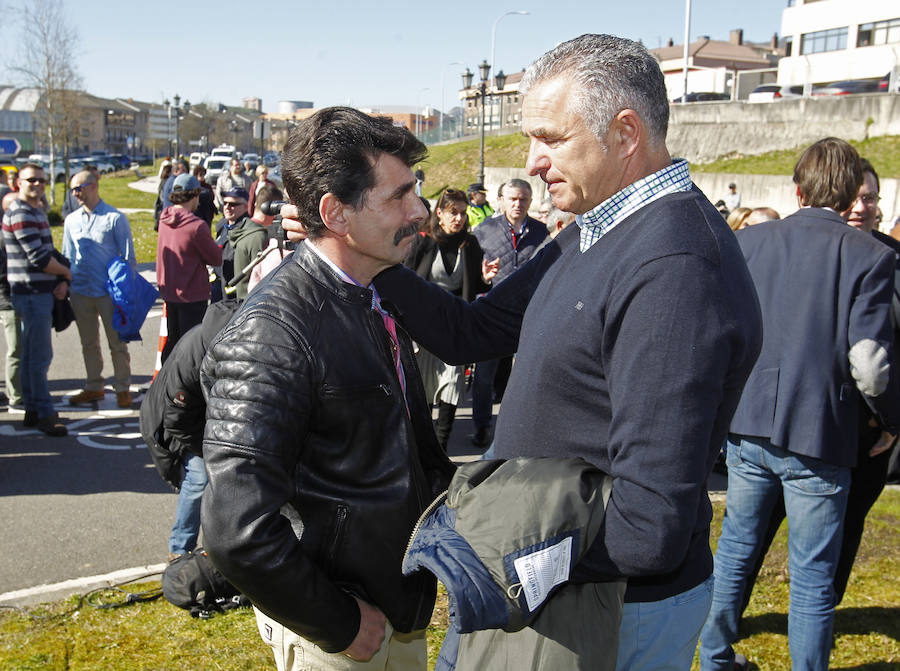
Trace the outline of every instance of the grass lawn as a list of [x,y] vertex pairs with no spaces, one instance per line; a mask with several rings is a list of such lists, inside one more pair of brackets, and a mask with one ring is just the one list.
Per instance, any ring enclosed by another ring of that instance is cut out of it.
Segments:
[[[252,612],[245,608],[199,621],[162,599],[103,611],[84,604],[75,611],[76,598],[31,609],[28,615],[16,610],[0,610],[0,668],[10,671],[102,670],[119,671],[186,669],[235,671],[249,669],[275,669],[271,653],[259,637]],[[900,668],[900,587],[896,578],[900,571],[900,489],[886,490],[870,514],[854,572],[836,618],[836,644],[830,668],[879,671]],[[787,645],[788,576],[786,566],[786,534],[783,528],[775,541],[761,573],[736,649],[747,656],[758,670],[782,670],[790,667]],[[447,625],[446,595],[441,594],[428,632],[431,669]],[[724,505],[716,503],[713,536],[717,539]],[[154,583],[133,587],[140,590],[159,585]]]
[[[153,209],[157,195],[140,191],[127,186],[140,178],[132,171],[121,171],[110,175],[103,176],[100,181],[100,197],[115,208]],[[127,214],[132,231],[138,264],[156,260],[156,233],[154,229],[154,219],[152,213],[144,212],[137,212]],[[51,229],[55,248],[62,250],[63,229],[60,214],[65,195],[65,187],[62,183],[55,185],[56,204],[51,208],[49,216],[51,223],[56,222]],[[143,176],[156,174],[156,168],[144,166],[139,170]]]
[[[441,191],[448,186],[463,190],[477,178],[479,143],[477,139],[429,147],[429,157],[423,164],[426,175],[424,195],[429,198],[437,198]],[[791,174],[795,163],[804,147],[753,156],[729,158],[702,165],[691,164],[691,170],[697,172],[723,172],[737,174]],[[133,189],[127,185],[139,179],[133,171],[123,171],[102,177],[100,184],[100,196],[113,207],[153,209],[156,196]],[[888,136],[853,143],[862,155],[870,159],[882,178],[900,178],[900,136]],[[520,133],[486,138],[485,161],[490,167],[524,167],[528,151],[529,139]],[[148,213],[133,213],[128,215],[132,230],[139,263],[154,261],[156,254],[156,236],[153,217]],[[65,195],[64,185],[56,184],[56,204],[50,211],[51,224],[61,224],[60,211]],[[62,239],[62,225],[54,225],[52,230],[56,247],[60,250]],[[139,169],[144,176],[157,174],[157,166],[144,166]]]
[[[479,147],[478,139],[451,144],[429,147],[429,159],[423,163],[426,176],[424,196],[435,199],[442,189],[448,186],[465,190],[468,184],[477,180]],[[781,151],[752,156],[726,158],[707,164],[690,164],[691,171],[714,173],[790,175],[797,160],[806,146],[802,146]],[[862,142],[850,141],[860,153],[871,161],[881,178],[900,178],[900,135],[873,138]],[[485,163],[491,167],[524,167],[528,153],[529,139],[520,133],[486,138]]]

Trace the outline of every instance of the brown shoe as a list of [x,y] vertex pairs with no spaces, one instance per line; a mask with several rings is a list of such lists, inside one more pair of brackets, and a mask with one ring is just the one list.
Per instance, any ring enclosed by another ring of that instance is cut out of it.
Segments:
[[168,554],[168,563],[171,563],[177,559],[178,559],[183,556],[182,554],[178,554],[170,552]]
[[69,405],[76,405],[94,402],[103,400],[105,395],[104,391],[93,391],[85,389],[69,398]]
[[67,427],[61,422],[56,414],[38,419],[37,428],[42,432],[51,437],[62,437],[68,435]]
[[116,392],[117,403],[118,407],[123,408],[127,408],[132,406],[132,397],[130,391],[126,390],[127,391]]

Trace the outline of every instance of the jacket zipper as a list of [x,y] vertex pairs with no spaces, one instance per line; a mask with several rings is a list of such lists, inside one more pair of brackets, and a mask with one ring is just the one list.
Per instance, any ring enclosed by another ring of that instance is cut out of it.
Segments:
[[401,565],[405,564],[408,555],[414,538],[419,531],[426,518],[438,507],[446,501],[449,489],[447,489],[437,496],[426,508],[421,514],[415,523],[402,558]]
[[341,504],[337,506],[334,525],[334,530],[332,536],[331,541],[327,550],[327,562],[330,567],[333,562],[336,553],[338,544],[343,536],[343,528],[346,522],[349,512],[346,505]]

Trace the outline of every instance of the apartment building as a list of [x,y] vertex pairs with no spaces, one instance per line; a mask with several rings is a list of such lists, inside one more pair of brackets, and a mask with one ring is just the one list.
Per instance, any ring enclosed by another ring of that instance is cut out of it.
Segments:
[[784,86],[828,83],[836,81],[855,79],[879,79],[892,70],[900,67],[900,3],[895,0],[789,0],[789,5],[782,13],[781,33],[786,38],[786,56],[778,62],[778,83]]

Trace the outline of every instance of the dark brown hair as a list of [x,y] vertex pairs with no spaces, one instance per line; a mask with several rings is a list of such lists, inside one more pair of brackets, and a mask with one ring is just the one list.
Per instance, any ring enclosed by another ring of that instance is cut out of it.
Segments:
[[319,202],[326,193],[332,193],[343,203],[357,209],[364,205],[366,192],[375,185],[375,165],[380,154],[393,155],[409,167],[421,161],[427,156],[427,148],[407,128],[394,126],[391,118],[371,116],[350,107],[331,107],[322,109],[298,124],[291,132],[284,149],[281,163],[284,187],[291,201],[298,209],[300,218],[310,238],[321,237],[325,227],[319,214]]
[[856,200],[860,186],[863,182],[863,166],[858,153],[849,143],[838,138],[828,137],[814,143],[804,151],[794,168],[793,181],[798,185],[803,205],[815,207],[828,207],[838,212],[843,212],[849,209]]
[[[468,201],[467,194],[463,191],[451,188],[447,188],[441,194],[432,210],[426,230],[431,237],[435,237],[444,235],[444,231],[441,227],[437,212],[438,209],[446,209],[450,204],[455,202],[460,204],[465,212],[468,206]],[[468,228],[468,220],[464,227]]]
[[188,189],[190,190],[174,191],[169,196],[170,201],[174,204],[184,204],[200,194],[198,189]]

